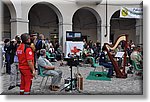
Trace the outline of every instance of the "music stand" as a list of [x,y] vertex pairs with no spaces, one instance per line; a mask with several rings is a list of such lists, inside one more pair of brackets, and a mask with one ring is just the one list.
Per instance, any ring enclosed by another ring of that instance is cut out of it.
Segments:
[[[67,58],[68,62],[67,62],[70,67],[70,74],[71,72],[70,76],[71,80],[70,78],[70,84],[61,89],[60,92],[67,88],[69,86],[70,86],[69,90],[72,91],[73,90],[72,86],[73,86],[73,80],[74,82],[72,75],[72,68],[73,66],[77,67],[77,65],[78,65],[75,61],[76,58],[74,57],[70,57],[72,58]],[[76,91],[81,92],[76,88],[76,84],[75,86],[75,89],[74,90],[78,90]]]
[[117,52],[115,56],[115,57],[120,58],[122,58],[125,52]]

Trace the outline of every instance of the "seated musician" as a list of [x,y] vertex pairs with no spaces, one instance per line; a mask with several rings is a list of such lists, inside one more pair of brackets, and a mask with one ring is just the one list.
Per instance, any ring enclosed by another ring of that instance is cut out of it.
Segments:
[[133,50],[133,51],[130,56],[132,61],[134,61],[137,65],[138,66],[141,68],[143,68],[143,62],[141,53],[137,50],[139,50],[138,47],[134,47]]
[[64,54],[62,50],[62,46],[60,45],[59,45],[56,52],[56,58],[57,60],[61,60],[60,66],[61,66],[65,63],[63,61],[64,59]]
[[85,57],[92,56],[94,52],[92,49],[93,48],[88,47],[90,46],[88,44],[87,46],[83,48],[82,56],[83,55]]
[[88,47],[90,46],[88,44],[83,50],[82,55],[83,59],[87,59],[83,62],[90,63],[92,64],[91,60],[86,58],[91,57],[92,57],[94,52],[92,49],[93,48]]
[[104,46],[102,49],[102,52],[100,53],[99,64],[107,68],[109,68],[107,75],[107,77],[112,77],[113,75],[113,67],[112,63],[107,60],[107,53],[106,55],[107,51],[106,53]]
[[42,67],[44,69],[43,74],[44,74],[48,75],[53,76],[51,83],[50,88],[52,91],[57,91],[59,88],[58,84],[60,83],[62,76],[62,71],[56,70],[55,71],[55,66],[52,65],[46,58],[46,50],[45,49],[41,49],[40,52],[40,56],[38,60],[38,66]]

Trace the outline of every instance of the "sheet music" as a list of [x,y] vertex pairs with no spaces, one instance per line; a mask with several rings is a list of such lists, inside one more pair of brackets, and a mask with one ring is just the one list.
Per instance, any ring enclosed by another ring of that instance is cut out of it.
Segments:
[[122,58],[124,54],[124,52],[117,52],[115,56],[116,57]]

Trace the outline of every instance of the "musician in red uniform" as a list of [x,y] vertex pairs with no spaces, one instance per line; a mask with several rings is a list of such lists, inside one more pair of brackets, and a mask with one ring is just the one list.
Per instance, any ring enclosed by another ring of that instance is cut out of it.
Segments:
[[30,46],[30,38],[29,34],[25,33],[21,35],[21,38],[22,42],[18,48],[17,47],[17,52],[19,63],[19,69],[21,73],[21,81],[20,90],[20,94],[30,94],[30,90],[32,82],[32,78],[34,77],[36,72],[35,73],[34,62],[34,54],[32,48]]

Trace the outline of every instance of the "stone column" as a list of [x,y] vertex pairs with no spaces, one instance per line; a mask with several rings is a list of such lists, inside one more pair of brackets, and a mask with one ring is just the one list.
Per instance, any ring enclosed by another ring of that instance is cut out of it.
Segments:
[[10,20],[11,24],[11,39],[12,39],[17,35],[21,35],[23,33],[29,33],[29,24],[28,26],[29,20],[25,20],[21,18],[13,18]]
[[66,39],[66,31],[72,31],[72,24],[70,23],[63,23],[62,26],[62,31],[63,29],[62,33],[63,31],[62,40],[63,44],[62,42],[63,46],[63,52],[66,53],[66,49],[65,45]]
[[136,44],[143,44],[143,20],[142,19],[138,19],[137,21],[136,19]]
[[101,36],[101,26],[99,22],[97,25],[97,40],[100,41],[101,39],[100,40]]
[[107,34],[106,31],[106,24],[102,24],[101,27],[101,48],[104,44],[105,43],[109,43],[110,37],[110,25],[107,25]]
[[2,41],[2,23],[3,25],[2,20],[2,2],[0,0],[0,41]]
[[[2,41],[1,43],[2,39],[2,9],[1,0],[0,3],[0,66],[2,71],[2,65],[3,61],[2,56],[2,49],[1,51],[2,47],[1,45]],[[3,85],[2,84],[1,77],[0,78],[0,94],[2,91],[2,87]],[[1,74],[0,72],[0,77],[1,75]]]
[[61,22],[59,22],[59,43],[62,47],[63,45],[63,23]]

